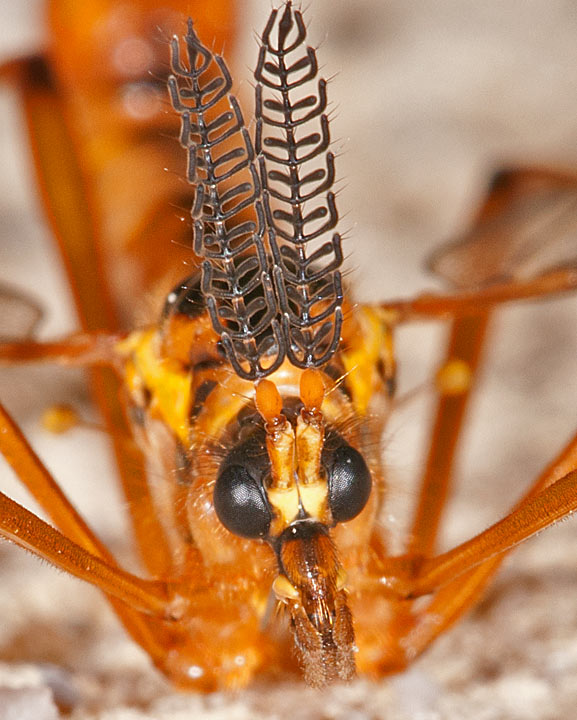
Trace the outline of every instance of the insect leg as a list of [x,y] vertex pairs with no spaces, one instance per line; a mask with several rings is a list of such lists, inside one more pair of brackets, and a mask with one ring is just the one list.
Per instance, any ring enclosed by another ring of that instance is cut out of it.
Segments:
[[430,592],[486,560],[507,551],[536,533],[577,510],[577,470],[572,470],[552,483],[546,482],[544,488],[536,490],[540,481],[510,514],[477,536],[453,549],[434,558],[424,560],[418,571],[411,594],[415,596]]
[[[506,556],[505,552],[484,562],[472,570],[467,572],[445,585],[436,592],[431,602],[419,617],[410,637],[407,641],[412,657],[420,654],[441,634],[464,614],[470,607],[474,606],[488,583],[499,568]],[[575,436],[560,454],[542,474],[524,498],[526,500],[536,495],[554,482],[562,478],[577,466],[577,436]],[[435,622],[430,621],[434,616]]]
[[379,306],[385,317],[387,322],[399,323],[417,320],[464,316],[477,314],[507,302],[531,299],[549,298],[565,292],[574,291],[577,287],[577,268],[572,266],[550,270],[528,280],[512,280],[487,286],[478,290],[458,292],[446,295],[424,294],[409,300],[386,303]]
[[[57,531],[4,495],[0,494],[0,534],[63,569],[91,583],[107,593],[106,598],[129,634],[148,654],[156,665],[167,672],[166,664],[172,645],[184,643],[179,622],[162,622],[178,617],[183,609],[180,597],[170,595],[170,590],[165,583],[142,580],[118,568],[112,556],[83,520],[30,447],[8,414],[0,405],[0,451],[11,465],[19,478],[62,532]],[[179,677],[179,682],[186,682],[187,678]],[[195,684],[188,678],[188,685]]]
[[501,555],[490,559],[439,589],[427,607],[421,610],[414,619],[414,623],[405,636],[399,640],[398,647],[402,648],[402,661],[405,666],[426,650],[431,643],[451,626],[460,619],[463,614],[476,605],[483,593],[486,587],[493,578],[505,556]]
[[428,556],[433,553],[441,515],[449,493],[452,471],[460,434],[474,384],[475,377],[482,359],[482,351],[489,321],[489,311],[498,303],[532,297],[548,297],[553,294],[574,289],[577,285],[577,272],[571,268],[545,274],[524,283],[513,281],[488,287],[476,292],[466,292],[445,296],[425,296],[401,303],[386,305],[386,312],[406,320],[447,315],[454,317],[446,358],[447,363],[456,359],[466,364],[469,375],[468,387],[458,394],[442,395],[439,400],[417,507],[410,536],[410,551],[418,555]]
[[482,351],[490,315],[485,313],[474,317],[460,318],[453,322],[449,341],[447,347],[446,360],[451,361],[457,358],[467,364],[470,375],[470,379],[467,389],[457,394],[442,395],[439,399],[424,472],[420,487],[419,500],[410,532],[409,552],[422,556],[429,556],[434,553],[441,516],[449,494],[455,457],[476,373],[482,360]]
[[546,298],[558,293],[575,289],[577,285],[577,272],[573,267],[550,271],[524,282],[512,281],[488,286],[478,291],[457,293],[445,296],[422,296],[413,300],[381,306],[386,315],[399,313],[400,322],[425,316],[431,317],[447,315],[454,317],[446,358],[447,362],[457,359],[467,366],[470,378],[467,388],[457,394],[444,395],[440,398],[432,434],[425,472],[421,486],[420,497],[411,532],[410,551],[418,555],[429,556],[434,552],[434,545],[441,516],[449,491],[452,469],[461,429],[477,371],[482,358],[482,350],[487,331],[490,310],[496,305],[507,301],[528,298]]
[[[511,549],[518,543],[577,509],[577,435],[575,435],[560,454],[543,472],[525,496],[505,519],[475,538],[440,556],[424,561],[414,555],[386,558],[384,549],[377,543],[372,545],[380,559],[380,577],[372,579],[365,587],[365,592],[381,594],[392,600],[393,618],[387,629],[388,642],[382,656],[383,671],[400,670],[417,657],[440,635],[476,603]],[[431,593],[430,602],[407,621],[402,621],[405,604],[396,600]]]
[[114,567],[70,540],[22,506],[0,492],[0,535],[65,571],[96,586],[103,591],[116,597],[138,610],[164,616],[170,606],[165,584],[140,579]]
[[115,350],[115,345],[120,339],[119,335],[105,332],[84,333],[80,332],[54,341],[46,342],[39,342],[28,340],[9,342],[0,342],[0,363],[52,362],[64,365],[70,365],[83,367],[103,365],[110,366],[118,364],[119,358]]
[[[47,65],[43,59],[27,58],[3,73],[4,77],[13,80],[22,96],[23,111],[30,141],[38,185],[48,221],[60,247],[83,329],[94,332],[101,329],[118,327],[115,308],[106,281],[100,247],[101,231],[93,205],[94,191],[89,186],[79,162],[67,123],[65,107]],[[163,574],[170,566],[170,557],[165,536],[152,508],[152,502],[144,474],[144,461],[130,437],[130,432],[118,399],[119,383],[107,369],[98,369],[91,372],[91,386],[112,441],[122,486],[141,557],[152,574]],[[105,335],[97,332],[96,336],[78,334],[72,341],[41,346],[34,344],[13,344],[0,346],[0,360],[20,361],[47,360],[83,365],[113,365]]]
[[108,551],[94,535],[80,516],[30,447],[8,413],[0,405],[0,450],[18,476],[34,497],[64,531],[70,534],[70,539],[0,492],[0,533],[8,539],[66,571],[93,584],[134,607],[155,614],[165,616],[169,614],[170,599],[166,585],[158,582],[142,580],[117,568]]
[[486,562],[500,561],[504,554],[528,538],[577,510],[577,434],[536,481],[528,492],[517,504],[508,515],[480,534],[449,551],[432,558],[426,558],[408,555],[382,559],[380,583],[394,596],[412,598],[432,593],[461,578]]
[[155,575],[165,574],[171,564],[170,554],[164,533],[156,517],[145,475],[143,459],[130,434],[124,414],[119,402],[119,382],[114,373],[108,367],[120,366],[121,360],[116,348],[120,335],[103,332],[84,333],[80,332],[56,341],[43,343],[26,341],[0,343],[0,363],[35,362],[54,362],[64,365],[91,367],[92,389],[112,440],[123,490],[127,501],[133,528],[143,561],[150,572]]

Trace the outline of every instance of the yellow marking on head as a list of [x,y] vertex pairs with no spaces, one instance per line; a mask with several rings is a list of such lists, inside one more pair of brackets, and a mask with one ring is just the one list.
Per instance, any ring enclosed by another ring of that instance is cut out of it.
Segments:
[[378,390],[382,382],[376,370],[379,360],[383,360],[385,365],[390,364],[393,355],[392,338],[389,326],[384,323],[381,311],[360,305],[355,314],[360,326],[359,342],[353,343],[350,349],[342,353],[343,363],[347,374],[346,382],[351,392],[355,408],[359,414],[363,415],[367,413],[371,399]]
[[297,487],[293,484],[291,488],[282,489],[271,487],[265,489],[270,504],[275,514],[271,525],[270,532],[271,536],[277,536],[298,517],[300,508],[300,499]]
[[227,426],[238,414],[243,407],[249,403],[253,385],[247,381],[229,375],[226,382],[218,385],[210,394],[210,415],[199,417],[200,427],[203,435],[212,438],[218,438]]
[[316,482],[303,485],[299,485],[299,492],[301,503],[303,508],[310,517],[322,523],[327,524],[330,520],[330,516],[328,506],[328,482],[324,477],[320,477]]
[[163,419],[183,442],[187,443],[189,434],[188,417],[190,401],[191,376],[174,363],[160,357],[158,335],[153,329],[130,334],[132,335],[120,344],[123,352],[131,354],[126,366],[126,382],[133,392],[142,392],[145,388],[150,394],[150,402],[149,409],[152,415]]

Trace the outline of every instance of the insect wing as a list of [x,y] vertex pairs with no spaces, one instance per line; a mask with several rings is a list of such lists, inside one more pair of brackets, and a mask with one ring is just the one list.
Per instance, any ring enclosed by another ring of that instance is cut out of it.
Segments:
[[508,279],[527,279],[554,267],[575,264],[574,239],[577,232],[577,178],[552,171],[526,169],[499,171],[493,178],[486,198],[477,216],[472,230],[465,236],[442,247],[431,256],[428,265],[433,272],[457,287],[470,288]]
[[[192,8],[178,0],[161,4],[147,0],[125,3],[116,1],[76,3],[66,0],[53,0],[49,6],[49,21],[53,42],[47,65],[53,78],[51,96],[70,138],[85,200],[78,213],[90,227],[79,245],[93,245],[91,264],[76,258],[79,249],[67,243],[62,252],[81,301],[80,314],[84,316],[83,300],[96,286],[83,270],[97,260],[102,268],[99,279],[100,292],[107,294],[108,316],[104,327],[132,328],[134,324],[148,321],[157,304],[156,295],[163,297],[183,274],[183,265],[192,259],[189,222],[183,221],[190,206],[191,193],[182,179],[184,170],[181,152],[174,140],[178,121],[167,111],[166,86],[168,67],[166,60],[168,38],[183,27],[184,14]],[[200,31],[218,48],[226,43],[228,52],[233,52],[234,4],[231,0],[218,0],[195,8]],[[42,195],[55,235],[65,234],[71,208],[59,210],[62,203],[57,187],[49,188]],[[47,127],[36,140],[31,130],[31,140],[35,146],[50,146],[52,132]],[[41,186],[48,186],[51,164],[36,165]]]

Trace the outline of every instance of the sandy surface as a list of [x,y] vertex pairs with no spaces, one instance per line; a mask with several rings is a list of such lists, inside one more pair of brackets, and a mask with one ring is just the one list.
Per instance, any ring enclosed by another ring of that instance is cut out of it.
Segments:
[[[339,147],[340,205],[348,235],[350,278],[361,298],[388,298],[434,285],[420,270],[427,253],[442,239],[464,229],[490,170],[505,163],[577,166],[577,12],[573,4],[559,0],[516,2],[361,0],[355,3],[311,0],[306,12],[326,76],[338,73],[329,87],[334,104],[333,134]],[[150,667],[144,654],[128,641],[97,593],[3,544],[0,548],[0,718],[57,718],[53,697],[77,719],[292,718],[414,719],[573,719],[577,700],[577,570],[575,559],[577,523],[571,519],[529,543],[510,558],[480,607],[441,640],[405,675],[373,685],[363,680],[319,694],[299,684],[258,685],[238,695],[201,697],[174,693]],[[447,547],[496,520],[576,429],[576,299],[569,299],[505,311],[495,324],[494,345],[475,407],[445,534]],[[57,439],[38,429],[40,411],[54,402],[72,401],[89,418],[91,409],[80,375],[59,369],[1,370],[0,393],[22,423],[43,458],[99,532],[121,557],[126,555],[121,507],[114,488],[105,437],[81,428]],[[0,94],[0,278],[32,292],[49,309],[44,337],[72,327],[73,318],[27,175],[13,98]],[[424,427],[422,410],[417,404],[395,419],[387,435],[387,461],[396,508],[411,504]],[[10,3],[0,2],[0,51],[4,57],[41,41],[40,2]],[[399,339],[401,387],[407,389],[424,377],[434,361],[442,332],[422,327],[403,333]],[[261,27],[270,3],[258,2],[243,19],[248,66],[254,54],[253,29]],[[25,496],[1,467],[1,488],[21,500]],[[382,519],[394,528],[402,526],[402,513],[395,510]]]

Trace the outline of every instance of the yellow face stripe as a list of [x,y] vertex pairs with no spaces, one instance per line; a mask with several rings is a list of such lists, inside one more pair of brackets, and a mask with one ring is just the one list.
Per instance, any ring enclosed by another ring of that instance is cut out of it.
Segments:
[[353,347],[345,351],[341,355],[347,376],[346,383],[350,389],[353,403],[357,412],[361,415],[365,415],[368,410],[371,398],[379,393],[382,383],[376,368],[383,349],[389,341],[386,331],[386,327],[376,311],[369,307],[360,307],[356,310],[356,318],[360,326],[362,342],[355,343]]
[[183,443],[187,444],[189,432],[188,418],[190,405],[191,373],[183,370],[180,365],[159,356],[159,339],[155,330],[146,330],[141,332],[133,333],[118,346],[122,353],[130,353],[126,368],[127,385],[134,390],[146,389],[150,396],[149,410],[152,416],[160,417],[167,423]]
[[[304,405],[297,419],[295,430],[283,415],[279,415],[281,406],[280,396],[272,381],[265,381],[260,384],[257,393],[257,407],[263,417],[267,434],[267,448],[272,468],[272,484],[266,490],[269,502],[275,513],[270,533],[277,536],[304,512],[310,517],[327,524],[331,521],[328,499],[328,482],[321,468],[321,455],[323,446],[325,421],[322,410],[324,403],[330,406],[331,402],[325,395],[325,384],[320,371],[305,370],[300,377],[300,397]],[[271,422],[267,409],[274,406],[275,423]],[[274,404],[269,400],[278,395],[278,400]],[[259,399],[260,394],[267,397]]]

